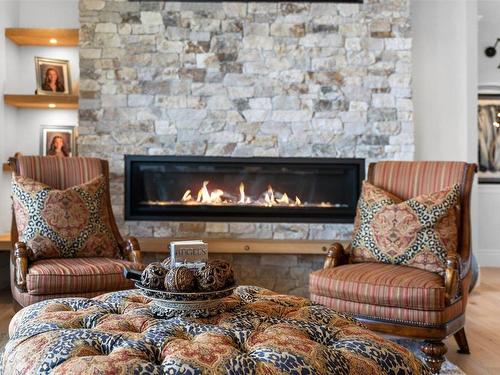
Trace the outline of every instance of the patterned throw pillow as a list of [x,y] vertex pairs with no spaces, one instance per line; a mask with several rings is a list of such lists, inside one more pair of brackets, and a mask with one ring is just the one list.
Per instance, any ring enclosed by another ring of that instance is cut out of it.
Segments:
[[456,253],[458,238],[457,223],[458,207],[460,195],[459,184],[441,191],[416,197],[405,201],[367,182],[364,182],[355,220],[351,258],[353,262],[379,262],[411,266],[438,273],[443,273],[446,267],[446,258],[448,254]]
[[12,181],[12,194],[14,211],[20,240],[26,243],[29,249],[31,260],[61,257],[115,257],[118,252],[118,245],[112,233],[110,222],[105,200],[105,180],[102,175],[86,183],[63,190],[56,190],[47,185],[22,176],[15,176]]

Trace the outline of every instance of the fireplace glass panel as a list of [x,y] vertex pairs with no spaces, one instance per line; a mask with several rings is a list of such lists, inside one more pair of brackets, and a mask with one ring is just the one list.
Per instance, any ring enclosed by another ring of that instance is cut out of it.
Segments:
[[352,222],[360,189],[360,183],[364,175],[364,160],[360,159],[280,158],[242,158],[126,156],[126,219],[142,220],[259,221],[326,222]]

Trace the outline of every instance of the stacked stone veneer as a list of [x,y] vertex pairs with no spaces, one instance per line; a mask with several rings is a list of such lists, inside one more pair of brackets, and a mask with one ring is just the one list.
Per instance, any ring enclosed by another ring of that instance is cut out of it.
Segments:
[[349,237],[351,225],[233,223],[125,222],[123,218],[123,154],[251,156],[363,157],[370,161],[384,159],[412,159],[414,150],[411,91],[411,44],[409,18],[409,0],[365,0],[365,4],[305,3],[140,2],[105,0],[81,0],[80,5],[80,120],[78,150],[80,155],[101,157],[109,160],[111,165],[113,206],[122,232],[143,236],[204,236],[289,239],[328,239]]

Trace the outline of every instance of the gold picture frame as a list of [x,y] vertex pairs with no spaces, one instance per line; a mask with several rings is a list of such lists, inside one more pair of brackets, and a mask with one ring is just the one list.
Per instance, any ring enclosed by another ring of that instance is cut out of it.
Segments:
[[38,95],[71,95],[72,93],[70,68],[68,60],[46,58],[37,56],[35,59],[35,67],[37,88],[35,93]]

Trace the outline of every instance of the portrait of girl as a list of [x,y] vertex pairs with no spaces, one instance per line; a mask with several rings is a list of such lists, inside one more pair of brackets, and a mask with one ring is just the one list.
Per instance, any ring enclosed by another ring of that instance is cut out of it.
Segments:
[[[54,67],[50,66],[45,69],[44,80],[42,85],[42,89],[46,91],[64,93],[65,89],[64,83],[60,77],[62,77],[62,73],[58,73],[63,70],[59,67]],[[42,65],[42,69],[45,67]]]
[[65,142],[65,137],[63,136],[68,136],[68,134],[55,134],[57,135],[53,136],[48,149],[47,154],[49,156],[63,157],[67,157],[70,156],[70,152],[67,147],[67,142]]
[[41,131],[40,154],[44,156],[65,157],[75,156],[75,127],[71,126],[42,126]]

